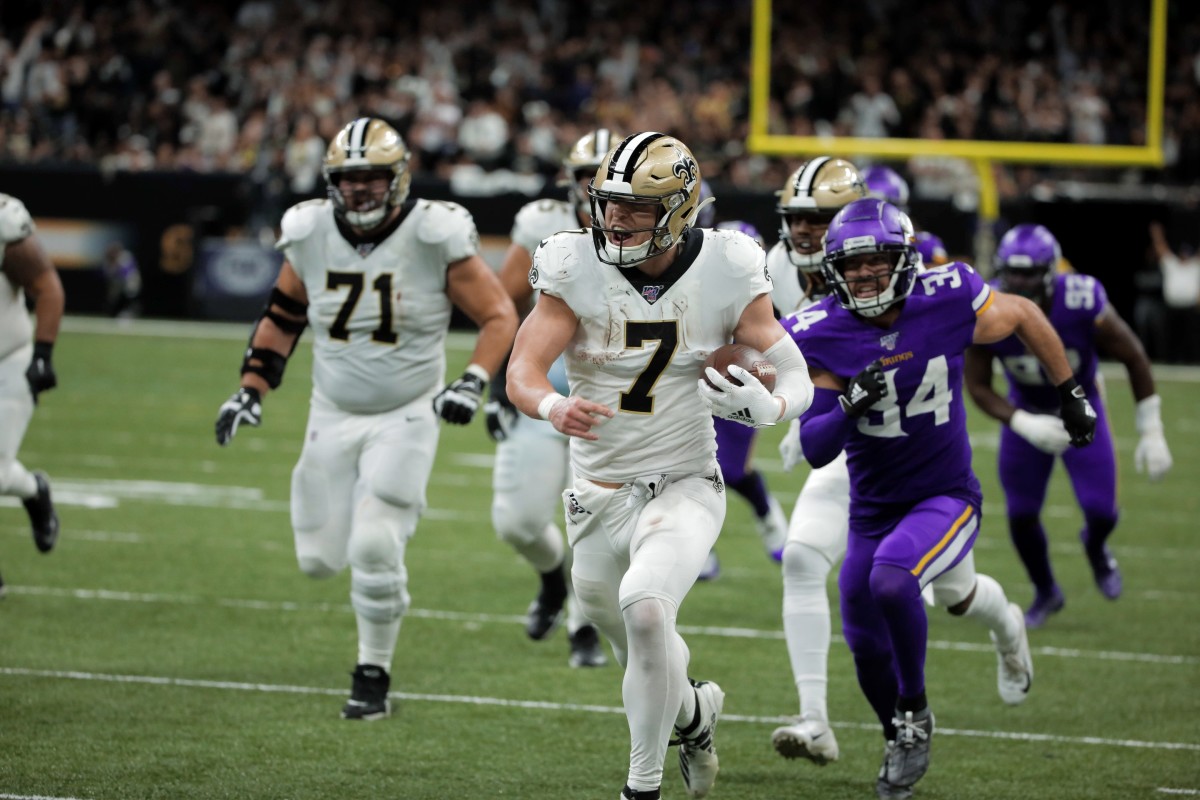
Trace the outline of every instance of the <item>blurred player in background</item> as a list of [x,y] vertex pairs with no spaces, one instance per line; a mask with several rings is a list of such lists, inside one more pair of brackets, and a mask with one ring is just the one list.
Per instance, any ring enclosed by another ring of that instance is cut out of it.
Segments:
[[[40,393],[54,388],[58,383],[51,359],[64,310],[64,292],[58,275],[35,231],[33,220],[22,201],[8,195],[0,194],[0,304],[0,495],[19,497],[29,516],[34,543],[40,552],[49,552],[55,545],[59,531],[59,521],[52,501],[50,485],[44,471],[29,472],[16,458]],[[26,307],[26,296],[33,299],[36,325],[32,325]],[[0,596],[4,595],[4,582],[0,577]]]
[[[771,738],[778,752],[788,758],[805,757],[822,765],[838,759],[838,743],[828,721],[827,700],[827,664],[831,638],[831,616],[826,585],[829,572],[845,553],[850,499],[849,479],[843,454],[828,465],[810,470],[793,510],[783,552],[783,625],[801,714],[794,724],[779,727]],[[779,238],[766,259],[773,283],[772,298],[777,312],[799,326],[806,318],[806,311],[827,295],[829,290],[821,266],[824,257],[823,240],[831,218],[844,206],[867,195],[859,171],[849,161],[823,156],[810,160],[793,173],[779,195],[776,211],[780,216]],[[785,469],[789,471],[802,459],[798,421],[794,421],[780,447]]]
[[799,428],[804,455],[815,468],[845,456],[851,489],[848,547],[839,580],[844,637],[853,654],[861,688],[882,724],[886,746],[875,789],[881,798],[906,797],[928,768],[934,720],[925,692],[927,618],[921,590],[933,581],[935,601],[955,614],[977,618],[992,630],[999,656],[998,689],[1008,702],[1022,702],[1034,674],[1022,614],[995,580],[975,573],[971,549],[978,530],[982,496],[973,472],[961,390],[963,353],[972,342],[995,342],[1016,333],[1046,365],[1063,406],[1063,420],[1076,447],[1091,441],[1097,417],[1073,377],[1059,338],[1034,303],[993,290],[967,264],[957,263],[921,272],[912,225],[905,214],[883,200],[868,198],[848,204],[833,219],[826,234],[824,271],[832,296],[783,322],[807,356],[817,393]]
[[884,165],[873,165],[862,171],[862,178],[867,190],[868,196],[884,200],[895,206],[903,212],[908,213],[909,209],[910,190],[907,182],[900,174],[891,168]]
[[[1118,520],[1116,457],[1102,393],[1097,386],[1099,353],[1121,361],[1128,374],[1136,405],[1135,425],[1139,438],[1135,453],[1136,468],[1156,481],[1172,467],[1172,460],[1163,431],[1160,399],[1155,390],[1150,363],[1137,337],[1111,306],[1102,285],[1089,275],[1056,272],[1061,250],[1053,234],[1041,225],[1021,224],[1006,233],[998,246],[995,263],[999,277],[992,284],[1005,292],[1021,295],[1037,304],[1063,341],[1074,376],[1099,416],[1095,441],[1086,447],[1068,450],[1069,437],[1060,418],[1054,385],[1034,355],[1015,337],[968,349],[965,370],[966,385],[979,409],[1003,423],[999,449],[999,475],[1004,494],[1011,539],[1034,585],[1035,597],[1025,614],[1027,627],[1037,628],[1064,606],[1065,600],[1051,568],[1047,536],[1040,519],[1052,468],[1060,455],[1085,519],[1080,537],[1097,586],[1106,599],[1117,600],[1122,590],[1121,572],[1106,543]],[[993,360],[998,357],[1010,385],[1007,400],[992,388]]]
[[[571,482],[568,439],[545,420],[521,417],[507,397],[504,368],[492,383],[490,399],[485,408],[488,433],[497,443],[493,480],[492,522],[499,538],[513,547],[540,575],[541,588],[527,612],[525,633],[533,640],[544,640],[560,624],[565,608],[571,667],[603,666],[607,661],[594,625],[588,624],[571,590],[569,552],[556,521],[562,517],[562,494]],[[538,244],[560,230],[591,229],[590,204],[586,193],[588,184],[606,154],[622,138],[603,127],[588,133],[574,144],[563,163],[568,189],[568,202],[543,198],[523,206],[514,220],[510,245],[500,272],[500,280],[521,313],[527,312],[535,295],[529,281],[532,255]],[[556,391],[568,394],[564,358],[556,359],[549,375]]]
[[[781,505],[771,494],[762,473],[752,467],[753,447],[758,431],[733,421],[716,417],[714,423],[717,440],[717,457],[727,486],[733,489],[751,505],[757,530],[766,554],[775,561],[780,561],[787,530],[787,518]],[[740,231],[755,240],[765,250],[765,241],[757,229],[749,223],[737,220],[717,223],[715,229]],[[712,580],[718,577],[721,568],[715,548],[710,553],[698,579]],[[711,204],[700,209],[697,227],[712,227],[712,209],[716,207]],[[712,195],[702,191],[702,201]]]
[[[511,301],[478,251],[478,237],[470,213],[454,203],[409,199],[409,151],[397,131],[381,119],[362,117],[346,125],[328,146],[323,167],[330,198],[299,203],[284,214],[278,246],[286,258],[267,304],[252,333],[241,368],[241,388],[221,406],[215,428],[218,444],[228,445],[240,424],[260,425],[263,397],[281,384],[286,363],[306,325],[314,328],[313,392],[303,450],[292,475],[291,512],[299,568],[310,577],[325,578],[351,567],[351,601],[357,621],[359,645],[350,698],[341,712],[346,720],[376,720],[389,715],[390,670],[402,618],[410,603],[404,552],[426,503],[425,494],[439,435],[438,417],[453,424],[468,424],[481,404],[484,390],[511,345],[518,319]],[[477,343],[465,373],[444,388],[445,340],[453,303],[481,328]]]
[[949,262],[948,253],[940,237],[927,231],[919,231],[915,234],[917,251],[922,257],[922,262],[926,268],[944,265]]
[[[571,439],[573,487],[564,494],[575,591],[585,613],[610,640],[624,672],[622,692],[631,738],[630,763],[622,800],[659,800],[667,746],[674,730],[687,795],[705,797],[715,782],[719,765],[713,737],[725,695],[716,683],[688,679],[689,648],[675,628],[677,615],[719,533],[725,514],[724,482],[717,462],[713,415],[740,419],[747,425],[770,424],[797,416],[810,401],[811,387],[803,357],[773,318],[762,249],[741,233],[693,228],[699,203],[701,173],[692,153],[677,139],[652,131],[628,136],[605,157],[591,185],[593,230],[560,232],[542,243],[535,253],[529,282],[542,293],[518,334],[508,374],[509,398],[527,415],[548,420]],[[736,386],[710,369],[707,376],[717,388],[698,389],[700,367],[709,353],[732,340],[757,348],[776,366],[778,377],[774,395],[746,370],[729,368],[744,385]],[[557,393],[547,375],[555,360],[565,352],[571,396]]]

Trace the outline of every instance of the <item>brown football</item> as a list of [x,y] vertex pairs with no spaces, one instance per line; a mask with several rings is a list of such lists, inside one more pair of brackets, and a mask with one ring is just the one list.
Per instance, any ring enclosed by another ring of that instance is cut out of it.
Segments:
[[745,369],[756,377],[768,391],[773,391],[776,380],[776,368],[757,349],[741,344],[727,344],[718,348],[709,355],[701,372],[702,377],[706,375],[705,371],[706,367],[712,367],[733,383],[740,386],[742,382],[729,374],[728,367],[735,364]]

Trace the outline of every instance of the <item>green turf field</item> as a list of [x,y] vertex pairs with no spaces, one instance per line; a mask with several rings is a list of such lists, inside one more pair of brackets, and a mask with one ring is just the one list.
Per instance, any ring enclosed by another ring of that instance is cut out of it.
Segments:
[[[267,399],[263,428],[242,430],[229,449],[214,445],[215,410],[236,386],[245,328],[145,325],[119,330],[103,321],[69,320],[55,355],[61,387],[45,397],[23,444],[22,461],[51,474],[64,527],[58,548],[47,556],[35,552],[20,505],[0,504],[0,566],[9,594],[0,604],[0,798],[400,798],[575,798],[615,800],[626,776],[628,744],[617,668],[570,670],[564,632],[544,644],[526,641],[520,619],[537,586],[533,573],[489,529],[492,446],[481,425],[444,429],[425,518],[407,553],[413,609],[403,626],[393,674],[395,714],[379,724],[346,723],[338,718],[356,656],[346,573],[324,583],[305,578],[295,567],[287,509],[290,470],[299,452],[308,398],[309,349],[302,344],[280,392]],[[1112,373],[1107,384],[1120,458],[1123,517],[1114,542],[1125,576],[1125,595],[1111,604],[1096,592],[1076,537],[1081,522],[1061,473],[1055,476],[1046,521],[1068,608],[1032,636],[1037,680],[1025,705],[1006,708],[995,694],[995,657],[985,631],[937,612],[930,623],[929,694],[938,721],[932,768],[917,788],[917,798],[1160,798],[1200,794],[1200,554],[1195,521],[1200,518],[1200,372],[1161,369],[1159,386],[1176,469],[1154,486],[1134,472],[1131,400],[1125,378]],[[777,757],[769,732],[798,708],[781,631],[779,569],[763,556],[746,506],[734,496],[720,544],[721,578],[694,588],[678,620],[691,649],[693,676],[718,680],[728,694],[717,738],[722,768],[712,799],[871,798],[882,744],[844,644],[836,637],[831,657],[830,702],[843,760],[824,768]],[[974,415],[976,466],[988,499],[976,562],[1024,606],[1031,594],[1006,534],[995,476],[996,428]],[[781,473],[773,429],[759,440],[759,465],[788,507],[805,473]],[[685,797],[671,750],[664,782],[663,800]],[[455,336],[450,354],[452,371],[467,358],[463,336]]]

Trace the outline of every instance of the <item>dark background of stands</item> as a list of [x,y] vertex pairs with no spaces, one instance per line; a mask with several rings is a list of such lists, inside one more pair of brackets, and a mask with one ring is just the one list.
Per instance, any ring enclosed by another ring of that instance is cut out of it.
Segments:
[[[23,199],[35,217],[120,222],[135,227],[136,241],[128,242],[141,267],[143,281],[142,314],[160,318],[189,318],[203,315],[193,296],[192,253],[176,250],[164,257],[163,233],[188,231],[195,246],[206,236],[223,236],[246,225],[256,202],[255,185],[243,175],[176,172],[105,173],[85,168],[56,169],[43,167],[0,169],[0,183],[6,192]],[[1200,213],[1161,203],[1138,201],[1072,201],[1056,198],[1052,203],[1029,200],[1002,205],[1001,230],[1016,222],[1040,222],[1053,230],[1062,243],[1065,255],[1080,272],[1095,275],[1103,282],[1116,308],[1129,320],[1136,295],[1135,272],[1155,268],[1149,258],[1145,234],[1147,224],[1154,219],[1191,226],[1200,224]],[[448,181],[415,175],[412,197],[460,201],[473,215],[481,235],[507,236],[517,209],[534,198],[520,194],[462,198],[452,196]],[[916,201],[911,214],[925,228],[941,235],[952,255],[972,252],[976,218],[945,203]],[[740,218],[753,222],[772,243],[777,227],[772,191],[753,191],[714,184],[722,218]],[[103,310],[105,291],[104,275],[97,269],[62,269],[70,312],[98,313]],[[550,184],[544,196],[558,196]],[[189,251],[186,236],[180,246]]]

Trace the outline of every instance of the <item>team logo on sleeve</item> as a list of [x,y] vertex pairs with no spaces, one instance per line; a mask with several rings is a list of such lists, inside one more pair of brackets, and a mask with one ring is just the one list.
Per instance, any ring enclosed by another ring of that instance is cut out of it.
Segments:
[[539,275],[538,271],[536,267],[531,267],[528,278],[528,282],[532,285],[536,283],[538,279]]
[[897,345],[897,341],[900,334],[899,330],[882,336],[880,337],[880,345],[888,351],[894,351]]
[[664,289],[664,285],[647,285],[642,288],[641,294],[646,301],[652,304],[660,297]]

